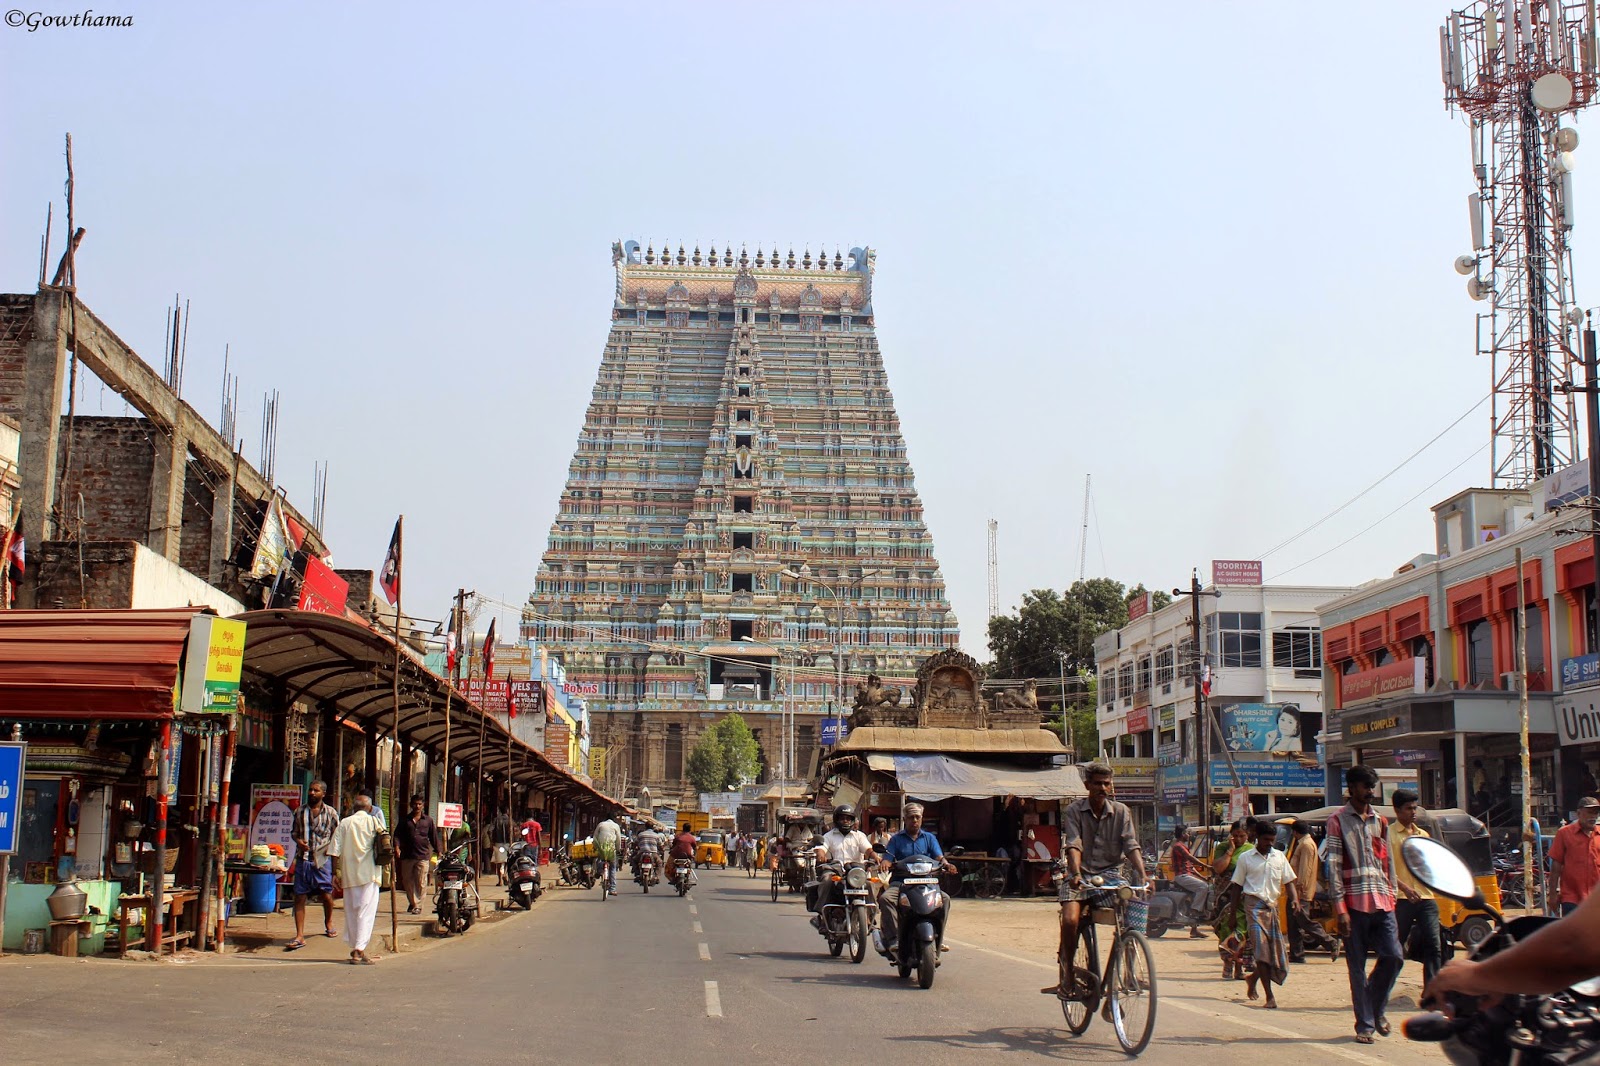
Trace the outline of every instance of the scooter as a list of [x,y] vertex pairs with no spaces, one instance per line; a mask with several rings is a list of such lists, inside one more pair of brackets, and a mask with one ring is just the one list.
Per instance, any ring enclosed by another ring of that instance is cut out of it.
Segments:
[[[1600,1059],[1600,978],[1591,978],[1552,995],[1510,995],[1488,1002],[1450,993],[1451,1016],[1441,1013],[1427,1013],[1408,1018],[1402,1029],[1409,1040],[1440,1043],[1448,1059],[1459,1066],[1570,1066]],[[1520,917],[1507,922],[1486,903],[1467,864],[1442,842],[1415,836],[1403,842],[1401,858],[1413,875],[1436,893],[1490,914],[1497,929],[1471,952],[1474,959],[1482,959],[1507,949],[1558,918],[1535,916]]]
[[444,854],[434,873],[436,888],[435,903],[436,927],[440,935],[446,937],[467,931],[476,919],[478,910],[478,896],[475,885],[476,872],[465,860],[465,853],[472,845],[469,841]]
[[1162,937],[1169,929],[1186,926],[1192,929],[1209,920],[1209,885],[1202,907],[1197,910],[1193,905],[1193,895],[1175,881],[1159,880],[1149,898],[1149,909],[1147,935],[1151,938]]
[[509,847],[506,869],[508,881],[508,894],[510,901],[526,910],[531,909],[532,904],[542,892],[541,878],[538,867],[535,847],[527,842],[517,842]]
[[874,930],[877,908],[872,901],[869,890],[870,875],[864,864],[857,862],[844,867],[829,863],[818,868],[819,880],[812,883],[819,889],[831,889],[834,894],[819,910],[816,926],[828,943],[830,955],[838,958],[848,944],[852,963],[860,963],[865,955],[867,945]]
[[945,922],[945,895],[940,886],[938,874],[942,867],[941,861],[923,856],[916,856],[894,862],[891,874],[891,887],[898,882],[900,892],[896,920],[898,940],[892,952],[879,947],[903,979],[916,970],[919,988],[931,988],[940,959]]

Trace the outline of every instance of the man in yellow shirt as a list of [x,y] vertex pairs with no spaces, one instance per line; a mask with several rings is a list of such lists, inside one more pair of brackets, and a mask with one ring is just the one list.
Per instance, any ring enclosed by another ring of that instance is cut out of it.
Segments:
[[1430,889],[1416,880],[1406,866],[1402,856],[1402,845],[1408,838],[1431,836],[1416,821],[1419,797],[1415,791],[1397,788],[1391,798],[1396,819],[1388,828],[1389,853],[1393,865],[1394,879],[1399,892],[1395,912],[1398,937],[1404,950],[1409,951],[1413,932],[1420,943],[1425,982],[1431,982],[1441,963],[1440,929],[1437,903]]

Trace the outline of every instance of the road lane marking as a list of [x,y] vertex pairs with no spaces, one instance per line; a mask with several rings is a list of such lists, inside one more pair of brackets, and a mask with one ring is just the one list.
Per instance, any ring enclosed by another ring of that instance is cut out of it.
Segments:
[[693,931],[697,934],[703,934],[702,922],[696,921],[693,924]]
[[[1337,1045],[1317,1042],[1305,1042],[1304,1034],[1248,1020],[1225,1015],[1218,1011],[1195,1006],[1169,995],[1159,998],[1160,1006],[1174,1008],[1254,1030],[1269,1035],[1284,1037],[1303,1042],[1308,1046],[1369,1066],[1384,1066],[1384,1060]],[[1054,973],[1058,971],[1058,966],[1011,954],[973,943],[947,938],[951,945],[975,950],[1014,962],[1036,967]]]
[[711,958],[708,944],[704,942],[698,943],[698,953],[701,961],[710,961]]
[[697,906],[692,904],[689,907],[689,913],[692,915],[697,915],[698,913]]
[[705,981],[706,1012],[708,1017],[719,1018],[723,1016],[718,985],[717,981]]

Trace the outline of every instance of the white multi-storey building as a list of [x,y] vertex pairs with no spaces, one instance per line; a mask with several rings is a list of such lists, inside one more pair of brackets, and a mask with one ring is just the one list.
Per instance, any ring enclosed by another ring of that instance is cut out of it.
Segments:
[[1202,662],[1210,664],[1212,711],[1210,781],[1213,823],[1236,783],[1248,788],[1252,809],[1258,813],[1292,812],[1322,805],[1325,780],[1317,742],[1323,724],[1322,650],[1317,607],[1351,591],[1340,587],[1224,585],[1205,588],[1200,604],[1205,660],[1195,654],[1190,597],[1183,596],[1161,609],[1141,613],[1141,603],[1133,606],[1134,619],[1121,629],[1100,634],[1094,646],[1099,678],[1097,717],[1102,753],[1117,770],[1117,797],[1131,805],[1142,824],[1168,829],[1178,824],[1200,824],[1197,784],[1196,682]]

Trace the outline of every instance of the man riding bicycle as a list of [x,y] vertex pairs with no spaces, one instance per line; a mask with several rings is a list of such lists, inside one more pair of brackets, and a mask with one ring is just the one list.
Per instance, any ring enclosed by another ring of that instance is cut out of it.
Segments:
[[592,837],[597,855],[601,861],[601,876],[609,892],[614,894],[616,890],[616,868],[622,831],[616,822],[608,818],[596,826]]
[[[1123,881],[1118,871],[1125,858],[1132,863],[1136,876],[1135,887],[1142,887],[1147,876],[1131,813],[1126,805],[1109,798],[1114,773],[1107,764],[1095,762],[1082,767],[1082,774],[1089,796],[1074,801],[1063,811],[1061,829],[1063,859],[1068,876],[1059,889],[1060,915],[1060,958],[1065,960],[1065,989],[1058,985],[1041,989],[1041,993],[1082,1000],[1090,990],[1081,988],[1074,968],[1083,909],[1114,906],[1114,888]],[[1089,883],[1095,876],[1104,880],[1099,886]]]

